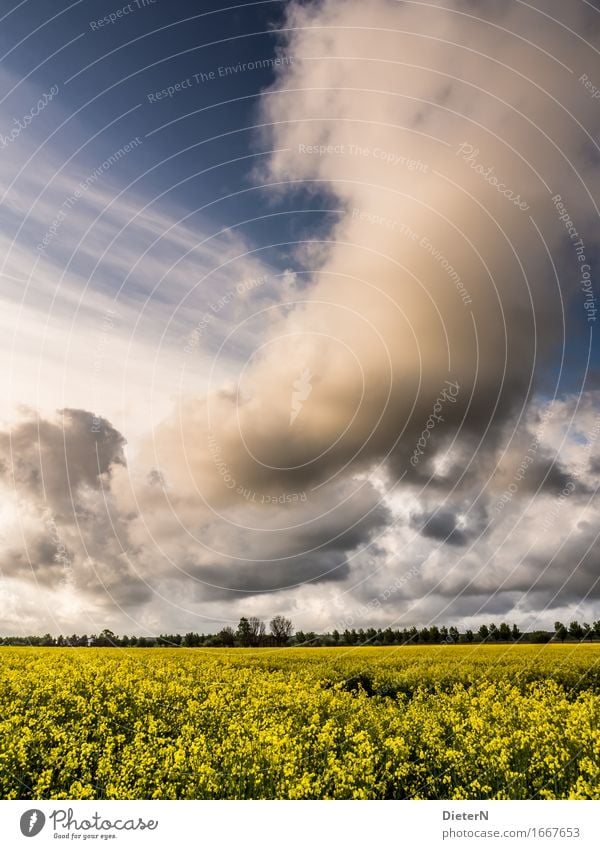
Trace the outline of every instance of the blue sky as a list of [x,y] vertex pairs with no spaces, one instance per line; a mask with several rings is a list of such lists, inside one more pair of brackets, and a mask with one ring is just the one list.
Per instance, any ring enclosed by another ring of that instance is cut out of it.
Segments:
[[[210,221],[229,226],[233,212],[239,220],[254,218],[257,205],[264,203],[249,177],[254,158],[269,150],[250,129],[257,121],[257,98],[275,79],[269,66],[244,72],[243,65],[276,58],[274,28],[281,19],[281,2],[257,3],[214,13],[206,3],[191,17],[188,3],[158,3],[134,10],[100,29],[89,28],[105,15],[125,9],[126,5],[75,3],[62,15],[57,5],[52,16],[46,5],[25,3],[3,21],[2,41],[6,47],[24,38],[23,43],[6,57],[6,67],[35,87],[54,82],[60,89],[60,114],[48,115],[45,130],[56,131],[49,144],[72,162],[84,166],[100,161],[134,137],[141,136],[145,146],[119,168],[120,181],[137,181],[136,186],[151,196],[168,188],[167,200],[191,210],[211,201]],[[17,104],[28,105],[23,83],[13,94],[10,102],[18,116]],[[183,84],[184,88],[158,101],[157,92]],[[38,31],[32,35],[32,10],[39,16]],[[235,201],[218,200],[235,192]],[[216,76],[205,82],[199,74]]]

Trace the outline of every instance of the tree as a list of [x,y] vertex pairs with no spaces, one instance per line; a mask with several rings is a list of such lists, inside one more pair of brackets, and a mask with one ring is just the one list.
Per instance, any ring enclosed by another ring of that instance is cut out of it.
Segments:
[[567,629],[564,624],[559,621],[554,622],[555,638],[562,642],[564,642],[568,634]]
[[521,636],[521,632],[519,628],[516,624],[513,624],[511,632],[512,639],[515,641],[519,640]]
[[315,632],[304,632],[300,630],[296,632],[295,640],[295,644],[305,646],[314,645],[317,641],[317,636]]
[[395,643],[395,636],[394,632],[390,626],[384,630],[383,637],[384,644],[389,645]]
[[[181,646],[183,636],[175,634],[160,634],[156,641],[158,646],[172,647],[175,646]],[[125,646],[129,644],[129,640],[127,636],[123,636],[120,641],[121,645]]]
[[235,635],[233,630],[230,626],[226,626],[219,632],[217,636],[222,646],[230,647],[234,646],[235,639]]
[[596,637],[600,638],[600,620],[598,620],[593,623],[593,630]]
[[473,632],[471,629],[467,629],[465,633],[465,636],[466,642],[471,643],[473,642],[474,636]]
[[454,626],[453,626],[449,628],[449,633],[448,637],[449,641],[456,643],[460,642],[459,641],[459,637],[460,635],[458,629]]
[[249,647],[252,643],[252,636],[251,627],[249,621],[246,617],[242,617],[239,622],[236,634],[236,637],[239,643],[243,647]]
[[263,621],[254,616],[248,619],[248,622],[250,630],[250,644],[256,647],[260,644],[265,634],[265,625]]
[[529,642],[534,643],[548,643],[552,637],[550,633],[545,631],[536,630],[528,633],[528,638]]
[[478,631],[478,635],[481,641],[486,641],[489,637],[489,631],[488,627],[484,624],[482,624],[479,629]]
[[[271,633],[275,639],[277,645],[282,646],[287,644],[293,633],[293,626],[291,620],[277,614],[270,622],[270,627]],[[339,639],[339,632],[334,632],[337,634],[337,638],[336,643]]]
[[103,629],[102,631],[96,639],[95,645],[101,647],[117,646],[119,641],[115,634],[109,629]]
[[489,627],[489,636],[490,640],[497,641],[499,638],[499,632],[497,627],[495,623],[491,623]]
[[511,636],[511,631],[509,626],[506,622],[502,622],[499,629],[499,636],[500,640],[504,641],[508,641]]
[[581,640],[583,636],[583,629],[580,624],[576,621],[572,621],[569,626],[569,635],[576,640]]

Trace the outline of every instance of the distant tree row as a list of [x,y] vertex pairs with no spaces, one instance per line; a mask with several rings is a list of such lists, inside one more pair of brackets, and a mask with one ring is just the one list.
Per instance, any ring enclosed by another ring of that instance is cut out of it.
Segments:
[[291,620],[277,615],[270,622],[269,633],[263,620],[253,616],[241,618],[236,629],[227,626],[215,634],[200,634],[192,631],[185,634],[162,634],[156,637],[117,636],[107,628],[99,634],[62,636],[54,637],[50,635],[0,638],[0,645],[13,645],[91,647],[209,647],[243,647],[247,648],[297,646],[325,646],[394,645],[523,642],[542,643],[552,641],[592,641],[600,636],[600,619],[591,625],[574,621],[567,626],[560,622],[555,622],[554,631],[533,631],[522,633],[516,624],[482,624],[476,632],[470,629],[460,633],[456,627],[435,626],[397,630],[390,628],[346,629],[342,632],[336,629],[324,634],[299,630],[295,634]]
[[192,631],[185,634],[162,634],[157,637],[118,636],[108,629],[104,629],[100,634],[60,636],[54,637],[48,633],[42,636],[33,635],[22,637],[0,637],[0,645],[20,645],[76,647],[225,647],[259,647],[263,646],[278,647],[288,645],[293,635],[292,621],[282,616],[275,616],[270,623],[270,632],[267,634],[265,623],[256,617],[242,617],[235,632],[231,627],[225,627],[216,634],[200,634]]
[[418,629],[414,627],[395,630],[391,628],[381,629],[370,628],[366,629],[347,629],[341,632],[336,629],[326,635],[318,635],[312,632],[304,633],[298,630],[295,641],[310,645],[339,645],[343,646],[362,645],[398,645],[421,644],[448,644],[499,641],[517,641],[525,637],[516,625],[511,627],[504,623],[497,627],[493,622],[490,626],[482,625],[476,633],[469,629],[462,633],[455,627],[433,626]]
[[596,620],[592,625],[585,623],[581,624],[576,621],[572,621],[568,627],[558,621],[554,623],[555,638],[563,643],[568,638],[577,641],[582,641],[600,639],[600,620]]

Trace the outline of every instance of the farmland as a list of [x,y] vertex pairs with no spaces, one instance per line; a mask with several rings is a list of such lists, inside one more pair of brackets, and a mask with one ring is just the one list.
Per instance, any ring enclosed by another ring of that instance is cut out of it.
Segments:
[[186,649],[0,648],[0,797],[11,799],[213,799],[217,798],[344,799],[600,798],[600,645],[463,646],[335,649],[224,650]]

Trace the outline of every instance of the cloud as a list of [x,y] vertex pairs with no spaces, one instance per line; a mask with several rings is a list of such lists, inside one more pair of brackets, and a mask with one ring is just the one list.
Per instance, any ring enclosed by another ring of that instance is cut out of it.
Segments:
[[441,511],[423,515],[417,515],[413,517],[413,526],[420,529],[423,536],[441,540],[451,545],[465,545],[469,537],[459,526],[459,518],[453,513],[449,511]]
[[62,510],[76,503],[80,490],[85,487],[100,489],[103,476],[108,476],[113,464],[124,464],[123,447],[126,439],[105,420],[85,410],[60,410],[60,419],[56,422],[41,419],[30,413],[27,418],[8,432],[0,433],[0,462],[1,476],[5,484],[14,486],[17,493],[22,493]]
[[83,608],[90,603],[102,609],[134,607],[149,600],[151,593],[128,556],[134,553],[128,534],[129,518],[115,510],[111,490],[113,470],[125,465],[123,436],[106,420],[87,411],[70,409],[59,411],[53,420],[44,419],[27,410],[24,418],[9,431],[0,433],[0,458],[3,511],[0,527],[3,543],[0,567],[4,581],[21,582],[21,591],[27,596],[32,584],[50,593],[49,597],[75,594]]
[[[542,48],[517,36],[539,23],[533,11],[521,8],[499,17],[486,5],[481,17],[381,1],[371,4],[345,3],[341,26],[338,2],[290,5],[281,48],[303,59],[281,70],[276,86],[264,99],[263,114],[275,152],[269,160],[266,177],[279,181],[294,180],[336,199],[339,221],[328,234],[329,249],[298,302],[248,318],[244,324],[255,344],[232,374],[227,389],[212,385],[208,396],[180,406],[176,415],[153,433],[152,450],[178,478],[210,499],[235,503],[235,488],[228,494],[210,452],[214,443],[229,475],[250,489],[294,490],[377,463],[388,464],[397,476],[424,477],[443,448],[472,448],[468,459],[481,475],[484,459],[494,456],[504,425],[529,404],[540,368],[544,368],[564,330],[564,301],[581,300],[572,250],[560,265],[567,281],[563,293],[557,288],[548,250],[562,258],[566,233],[548,193],[563,191],[582,232],[592,220],[593,207],[585,190],[570,194],[568,186],[580,179],[591,192],[599,176],[582,152],[581,127],[564,112],[573,99],[580,113],[585,101],[560,62],[582,60],[574,43],[564,48],[559,28],[545,27]],[[428,448],[418,470],[408,462],[448,379],[461,388],[428,434]],[[305,373],[311,375],[310,388],[297,414],[294,407],[294,388]],[[235,330],[214,361],[237,349]],[[421,63],[427,45],[428,69]],[[363,34],[357,51],[356,29]],[[599,115],[588,119],[600,127]]]
[[[371,4],[344,3],[343,25],[339,25],[339,3],[291,4],[281,48],[303,59],[283,69],[275,86],[262,103],[274,149],[265,177],[277,181],[294,180],[337,201],[338,222],[326,236],[328,245],[301,296],[246,319],[244,341],[255,344],[224,385],[211,381],[208,396],[182,400],[173,416],[156,427],[141,456],[161,469],[180,500],[174,509],[197,503],[199,509],[234,512],[247,507],[248,493],[280,497],[339,481],[350,488],[373,471],[392,482],[431,484],[441,498],[423,529],[432,538],[449,529],[448,543],[466,543],[466,532],[450,525],[443,498],[456,487],[473,499],[484,481],[499,493],[511,483],[529,435],[522,427],[516,440],[510,431],[527,412],[540,368],[546,368],[556,340],[564,331],[564,302],[577,299],[573,257],[564,258],[565,290],[557,290],[548,251],[562,258],[566,231],[548,194],[580,178],[592,189],[598,177],[582,153],[580,126],[564,119],[566,104],[585,105],[562,64],[582,56],[573,45],[565,49],[558,29],[544,28],[543,49],[518,37],[539,23],[531,9],[498,15],[487,5],[481,19],[457,14],[457,10],[424,9],[382,1]],[[540,447],[520,487],[520,498],[543,487],[554,493],[567,483],[568,472]],[[582,230],[592,218],[593,209],[584,190],[568,198]],[[214,361],[237,350],[235,329]],[[422,441],[423,452],[416,467],[409,462]],[[428,47],[428,71],[421,64],[424,45]],[[308,374],[308,384],[299,399],[298,386]],[[356,28],[363,34],[357,53]],[[443,396],[449,384],[458,391]]]

